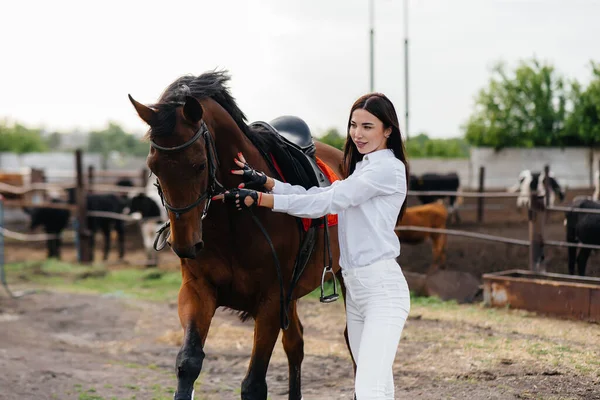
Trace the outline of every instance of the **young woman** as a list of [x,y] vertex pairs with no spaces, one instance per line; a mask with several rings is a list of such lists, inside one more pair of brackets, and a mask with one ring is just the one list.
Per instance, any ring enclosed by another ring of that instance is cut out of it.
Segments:
[[[317,218],[329,214],[338,214],[338,230],[340,249],[340,264],[346,287],[346,305],[348,333],[351,350],[357,365],[355,381],[355,396],[358,400],[377,399],[394,400],[394,386],[392,368],[402,331],[410,309],[409,290],[401,269],[395,259],[400,255],[400,244],[394,230],[399,216],[404,212],[409,172],[395,107],[384,94],[372,93],[360,97],[352,107],[348,123],[347,139],[344,150],[344,163],[347,177],[325,188],[306,189],[281,182],[251,168],[240,153],[236,162],[241,169],[233,172],[244,177],[240,187],[214,198],[233,203],[239,208],[258,206],[304,218]],[[264,188],[268,193],[254,191]]]

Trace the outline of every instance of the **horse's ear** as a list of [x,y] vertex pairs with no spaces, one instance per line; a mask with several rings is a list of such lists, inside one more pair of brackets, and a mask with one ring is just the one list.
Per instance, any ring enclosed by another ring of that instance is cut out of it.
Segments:
[[156,111],[134,100],[130,94],[127,94],[130,100],[137,112],[141,119],[147,123],[148,125],[152,126],[156,120]]
[[199,101],[195,98],[190,96],[186,96],[186,101],[183,110],[184,117],[189,121],[193,123],[197,123],[202,119],[203,113],[203,109]]

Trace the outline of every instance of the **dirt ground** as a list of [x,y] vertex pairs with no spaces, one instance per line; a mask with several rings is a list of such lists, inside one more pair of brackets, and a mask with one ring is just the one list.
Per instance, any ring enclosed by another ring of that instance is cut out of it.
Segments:
[[[95,295],[42,291],[13,300],[0,296],[0,400],[31,399],[171,399],[175,388],[174,364],[181,338],[175,299],[162,304],[121,297],[122,293]],[[481,309],[479,305],[434,307],[416,304],[412,308],[395,362],[396,399],[600,399],[600,326],[592,324],[540,317],[519,311]],[[352,366],[343,339],[344,312],[342,302],[326,305],[307,299],[300,302],[300,315],[305,327],[305,359],[303,365],[303,393],[305,399],[350,399],[352,391]],[[227,310],[219,310],[215,316],[207,342],[204,368],[196,387],[196,399],[239,399],[241,382],[245,374],[252,345],[252,322],[242,323]],[[528,248],[449,236],[447,268],[471,272],[480,277],[481,273],[527,267]],[[462,210],[462,223],[449,225],[453,229],[473,231],[514,238],[528,239],[526,212],[519,214],[514,208],[515,199],[492,199],[485,203],[504,206],[502,210],[486,211],[484,224],[477,224],[474,211]],[[287,399],[287,364],[282,347],[278,342],[269,370],[268,381],[270,399]],[[424,273],[431,261],[430,244],[403,245],[400,261],[405,270]],[[9,242],[5,252],[6,262],[44,260],[45,243],[28,244]],[[139,235],[131,228],[128,234],[126,264],[117,262],[114,249],[110,257],[111,269],[141,264],[145,259]],[[548,271],[563,273],[567,271],[566,249],[551,248],[546,254]],[[546,227],[547,238],[564,241],[563,214],[555,213]],[[161,268],[178,269],[178,260],[168,249],[160,253]],[[600,256],[593,254],[588,264],[588,275],[600,277]],[[72,244],[66,244],[62,260],[73,262],[77,259]],[[17,291],[29,288],[25,282],[12,288]],[[465,205],[472,206],[476,201],[466,198]]]
[[[175,387],[174,362],[182,338],[174,303],[162,304],[105,296],[41,291],[15,300],[0,297],[0,398],[4,400],[39,399],[171,399]],[[429,307],[416,304],[412,308],[394,366],[397,399],[600,399],[600,366],[598,362],[600,334],[599,326],[581,322],[554,320],[508,310],[483,310],[478,306]],[[303,364],[303,393],[305,399],[351,399],[352,367],[342,336],[344,315],[342,302],[324,306],[313,299],[300,302],[300,315],[305,327],[305,358]],[[215,315],[207,341],[204,368],[196,386],[196,399],[236,399],[246,370],[252,345],[252,322],[242,323],[228,311],[222,310]],[[269,368],[268,384],[270,399],[287,399],[287,365],[284,352],[279,341]]]

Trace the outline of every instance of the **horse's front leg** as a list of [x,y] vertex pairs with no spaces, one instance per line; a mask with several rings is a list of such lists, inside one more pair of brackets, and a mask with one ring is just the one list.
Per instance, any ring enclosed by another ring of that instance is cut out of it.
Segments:
[[177,390],[173,400],[193,400],[194,383],[200,374],[205,356],[203,349],[210,325],[216,309],[216,296],[214,290],[200,278],[195,278],[190,274],[186,274],[187,270],[183,265],[183,280],[178,299],[178,311],[184,334],[183,344],[176,358]]
[[[242,400],[267,400],[267,390],[266,375],[271,356],[280,330],[279,309],[279,298],[275,297],[263,302],[255,321],[253,350],[247,374],[242,383],[241,394]],[[278,296],[278,290],[271,290]]]
[[283,331],[282,339],[282,343],[288,359],[289,371],[289,400],[298,400],[302,399],[301,390],[301,365],[304,355],[303,327],[297,313],[297,301],[292,301],[290,305],[290,323],[288,329]]

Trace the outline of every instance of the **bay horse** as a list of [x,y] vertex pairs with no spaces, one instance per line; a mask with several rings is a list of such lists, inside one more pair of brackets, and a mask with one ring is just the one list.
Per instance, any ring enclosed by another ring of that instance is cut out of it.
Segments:
[[[156,104],[146,106],[129,97],[139,116],[150,128],[147,134],[151,145],[147,159],[148,166],[157,179],[170,224],[168,244],[180,258],[182,282],[178,296],[178,313],[184,333],[184,340],[176,360],[177,387],[174,400],[188,400],[193,398],[193,386],[202,368],[205,355],[203,350],[211,322],[218,306],[239,311],[241,320],[255,319],[253,348],[247,373],[241,385],[241,398],[246,400],[267,399],[266,373],[280,329],[279,283],[275,263],[270,257],[271,247],[247,211],[239,212],[232,206],[210,200],[212,196],[225,189],[237,187],[241,182],[240,177],[230,173],[236,166],[233,158],[241,151],[252,168],[277,176],[252,140],[264,139],[246,123],[246,118],[225,86],[230,76],[224,71],[213,71],[197,76],[185,76],[177,79],[166,88]],[[289,364],[289,400],[301,400],[301,364],[303,360],[303,327],[298,317],[296,301],[320,286],[325,247],[317,245],[293,293],[289,309],[289,326],[283,331],[282,342]],[[289,284],[301,234],[294,217],[260,208],[252,210],[271,238],[280,262],[284,282]],[[341,178],[343,152],[316,140],[316,155]],[[330,231],[333,270],[341,283],[342,295],[345,291],[338,263],[339,253],[337,226],[331,226]],[[324,230],[320,227],[316,244],[323,243]]]

